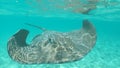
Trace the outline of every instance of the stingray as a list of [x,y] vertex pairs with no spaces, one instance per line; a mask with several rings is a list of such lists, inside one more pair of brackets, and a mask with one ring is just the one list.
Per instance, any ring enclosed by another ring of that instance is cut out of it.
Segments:
[[41,34],[37,35],[33,38],[31,43],[26,43],[26,39],[29,33],[29,31],[25,29],[21,29],[10,38],[7,44],[8,52],[9,56],[15,61],[20,62],[18,63],[29,64],[55,64],[53,63],[57,64],[71,62],[79,60],[84,57],[85,57],[85,55],[89,53],[94,46],[95,45],[97,36],[96,37],[96,32],[95,28],[90,21],[86,20],[83,20],[82,27],[83,28],[76,30],[78,29],[68,32],[62,32],[51,30],[47,30],[44,28],[39,27],[34,25],[28,24],[27,25],[36,27],[44,31]]

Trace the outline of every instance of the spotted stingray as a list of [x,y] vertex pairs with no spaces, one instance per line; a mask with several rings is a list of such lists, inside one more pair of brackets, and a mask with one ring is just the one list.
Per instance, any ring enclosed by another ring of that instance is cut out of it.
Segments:
[[[62,63],[71,62],[79,60],[82,58],[92,49],[96,42],[96,31],[93,25],[87,20],[83,20],[83,24],[81,29],[70,31],[72,32],[62,32],[47,30],[37,26],[34,27],[41,28],[39,29],[43,30],[42,34],[35,36],[30,44],[26,43],[26,39],[28,35],[29,31],[25,29],[21,29],[9,39],[7,46],[8,44],[8,53],[11,58],[16,61],[21,63],[28,64],[42,64],[59,63],[57,64]],[[28,25],[33,26],[35,25],[28,24]]]

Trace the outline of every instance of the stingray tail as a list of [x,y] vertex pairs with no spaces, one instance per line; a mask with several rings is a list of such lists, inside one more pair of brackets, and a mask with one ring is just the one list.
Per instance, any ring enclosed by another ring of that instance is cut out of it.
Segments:
[[39,29],[43,31],[46,31],[48,29],[42,28],[42,27],[31,24],[27,23],[23,23],[29,26],[31,26]]

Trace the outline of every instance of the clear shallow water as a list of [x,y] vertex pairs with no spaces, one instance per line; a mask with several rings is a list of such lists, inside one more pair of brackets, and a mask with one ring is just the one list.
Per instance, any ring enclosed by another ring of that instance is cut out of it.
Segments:
[[[29,16],[27,15],[23,12],[17,13],[16,11],[12,10],[12,14],[6,14],[9,12],[10,9],[6,9],[6,8],[7,7],[0,7],[1,10],[5,9],[8,11],[8,12],[0,12],[0,32],[0,46],[1,44],[0,51],[0,68],[120,68],[120,49],[119,51],[120,45],[120,19],[120,8],[118,4],[117,6],[113,6],[108,8],[99,8],[91,12],[91,15],[85,15],[81,14],[71,13],[65,14],[67,13],[57,14],[48,14],[42,16],[38,14],[37,16],[33,14],[32,14]],[[23,23],[29,23],[41,26],[51,30],[55,30],[63,32],[69,31],[82,28],[81,27],[83,18],[84,19],[89,19],[94,25],[96,27],[98,38],[95,46],[90,53],[89,53],[82,59],[78,61],[69,63],[61,64],[48,64],[30,65],[20,64],[12,60],[11,59],[8,54],[7,51],[7,42],[12,35],[20,29],[23,28],[28,29],[30,32],[28,39],[27,37],[27,42],[29,43],[33,37],[41,32],[40,30],[26,25]],[[11,1],[12,5],[13,4],[15,4],[14,1]],[[3,1],[5,4],[6,2]],[[1,2],[2,4],[2,0],[1,0]],[[15,9],[15,6],[13,5],[14,7]],[[22,13],[24,14],[21,14]]]

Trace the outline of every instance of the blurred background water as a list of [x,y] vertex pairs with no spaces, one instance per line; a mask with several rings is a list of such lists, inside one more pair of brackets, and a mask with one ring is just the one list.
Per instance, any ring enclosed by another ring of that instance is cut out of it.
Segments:
[[[69,10],[72,10],[63,6],[69,1],[73,1],[71,0],[0,0],[0,68],[120,68],[120,23],[120,0],[100,0],[99,4],[98,2],[97,4],[97,8],[89,12],[89,14],[87,14],[77,13]],[[89,53],[82,59],[78,61],[69,63],[61,64],[38,64],[30,65],[20,64],[12,60],[9,56],[7,52],[7,42],[12,35],[20,29],[23,28],[27,29],[31,32],[30,33],[27,39],[27,42],[30,43],[32,38],[38,34],[42,33],[41,32],[40,30],[26,25],[23,23],[29,23],[44,27],[44,28],[52,30],[60,31],[61,32],[65,32],[81,28],[82,22],[83,19],[87,19],[91,21],[96,28],[97,32],[97,36],[98,38],[95,46],[90,53]],[[56,4],[60,6],[62,5],[62,9],[60,8],[59,9],[54,6]],[[47,1],[52,1],[55,3],[50,3]],[[83,1],[85,4],[87,0],[83,0]],[[76,0],[76,2],[80,0]]]

